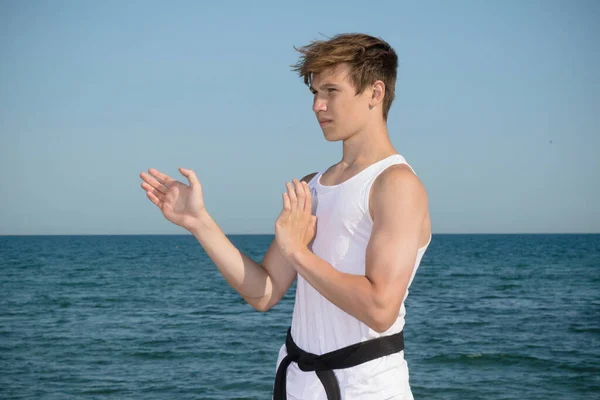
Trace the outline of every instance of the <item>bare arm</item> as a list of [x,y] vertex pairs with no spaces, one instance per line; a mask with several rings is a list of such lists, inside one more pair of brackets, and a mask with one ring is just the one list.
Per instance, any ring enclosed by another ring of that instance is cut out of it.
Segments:
[[255,262],[235,247],[210,216],[207,214],[198,225],[191,228],[190,231],[196,238],[205,250],[227,282],[243,297],[246,302],[259,311],[266,311],[278,303],[287,291],[296,277],[296,272],[286,259],[281,255],[277,246],[272,243],[267,251],[261,264]]
[[[260,311],[266,311],[275,305],[287,291],[296,277],[296,272],[289,262],[284,258],[277,246],[272,243],[264,257],[262,264],[257,263],[238,250],[225,235],[204,207],[201,185],[193,171],[183,169],[179,171],[189,180],[189,186],[177,181],[158,171],[152,169],[140,175],[143,180],[142,187],[147,193],[148,198],[159,207],[168,220],[183,227],[192,233],[200,243],[226,280],[251,306]],[[310,179],[313,175],[309,175],[303,179]]]
[[366,275],[362,276],[339,272],[324,260],[303,248],[288,255],[294,267],[313,287],[334,304],[378,332],[384,332],[393,324],[397,316],[411,276],[418,249],[422,226],[427,214],[427,196],[424,188],[419,180],[406,166],[391,167],[377,178],[373,186],[371,196],[374,221],[373,231],[366,250]]

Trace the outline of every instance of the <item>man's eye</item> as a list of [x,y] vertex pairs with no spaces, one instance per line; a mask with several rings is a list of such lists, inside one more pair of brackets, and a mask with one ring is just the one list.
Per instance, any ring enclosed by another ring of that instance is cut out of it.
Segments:
[[333,92],[337,90],[333,88],[332,88],[330,88],[329,87],[328,92]]

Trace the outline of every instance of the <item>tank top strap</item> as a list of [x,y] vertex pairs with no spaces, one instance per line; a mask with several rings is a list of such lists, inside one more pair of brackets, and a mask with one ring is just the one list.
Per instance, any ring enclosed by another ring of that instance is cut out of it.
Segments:
[[323,171],[317,172],[307,183],[309,187],[311,187],[319,180],[321,175],[326,171],[324,169]]

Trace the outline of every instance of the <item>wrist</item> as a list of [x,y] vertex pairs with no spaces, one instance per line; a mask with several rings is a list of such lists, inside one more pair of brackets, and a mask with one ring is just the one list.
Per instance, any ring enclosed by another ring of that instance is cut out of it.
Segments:
[[292,264],[296,267],[302,266],[306,261],[307,257],[311,252],[310,251],[307,247],[301,247],[293,250],[289,253],[288,258]]
[[212,218],[205,209],[199,213],[197,217],[192,220],[185,228],[193,235],[198,238],[203,233],[211,229],[215,224],[214,220]]

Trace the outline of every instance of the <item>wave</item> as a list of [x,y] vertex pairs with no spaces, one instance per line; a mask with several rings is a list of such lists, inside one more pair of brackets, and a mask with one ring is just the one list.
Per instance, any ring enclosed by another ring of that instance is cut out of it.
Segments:
[[552,360],[547,359],[543,359],[533,356],[515,354],[493,353],[478,353],[462,354],[442,354],[424,359],[425,362],[444,363],[473,363],[487,365],[513,365],[524,364],[547,365],[548,362],[552,362]]

